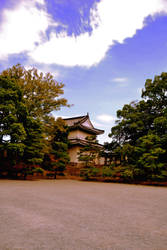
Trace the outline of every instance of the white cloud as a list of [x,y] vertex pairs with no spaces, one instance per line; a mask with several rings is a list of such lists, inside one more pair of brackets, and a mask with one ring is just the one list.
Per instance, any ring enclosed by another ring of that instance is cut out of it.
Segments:
[[98,128],[103,128],[104,126],[104,124],[97,122],[92,120],[93,127],[94,126]]
[[32,51],[35,47],[35,43],[41,43],[44,35],[49,25],[50,21],[49,17],[43,8],[39,10],[36,6],[36,3],[41,4],[44,2],[42,0],[38,0],[34,1],[31,0],[27,1],[21,1],[13,10],[9,9],[5,9],[2,15],[3,19],[2,23],[0,27],[0,43],[1,47],[0,54],[0,58],[3,59],[11,54],[19,53],[27,51]]
[[107,123],[115,121],[115,117],[111,115],[105,114],[100,114],[102,115],[98,115],[97,118],[98,120],[102,122]]
[[108,136],[109,133],[111,133],[111,128],[115,125],[113,124],[115,123],[111,124],[108,126],[103,125],[103,127],[99,128],[104,130],[104,134],[98,135],[97,140],[98,138],[99,143],[103,144],[105,142],[111,142],[111,138],[109,137]]
[[[66,32],[57,35],[55,31],[50,33],[49,38],[46,37],[46,32],[49,26],[57,26],[57,24],[46,11],[44,4],[44,0],[29,0],[25,1],[21,1],[17,8],[10,10],[5,10],[3,14],[3,22],[0,28],[0,41],[1,47],[0,58],[3,58],[8,55],[16,53],[28,52],[30,58],[39,63],[51,64],[53,63],[66,66],[76,66],[76,65],[89,67],[98,63],[104,58],[109,48],[117,41],[121,43],[128,37],[133,37],[135,34],[137,29],[143,29],[145,17],[149,15],[153,15],[162,11],[167,11],[167,6],[163,0],[111,0],[101,0],[91,11],[91,25],[93,30],[91,34],[87,32],[81,34],[76,37],[74,36],[68,36]],[[41,9],[36,8],[36,3],[44,5]]]
[[44,5],[45,3],[45,1],[43,0],[36,0],[37,3]]
[[54,114],[54,113],[53,111],[53,115],[55,119],[59,118],[66,119],[70,117],[67,116],[62,116],[64,115],[59,116]]
[[109,132],[110,134],[110,130],[107,134],[107,132],[103,134],[98,136],[98,138],[97,138],[100,144],[104,144],[104,142],[111,142],[111,139],[112,138],[108,137]]
[[121,77],[120,78],[116,78],[112,79],[112,81],[120,83],[121,83],[125,82],[129,79]]
[[[98,135],[97,140],[98,138],[99,143],[103,144],[105,142],[111,142],[111,138],[108,137],[108,135],[111,131],[112,126],[114,126],[115,120],[115,118],[109,115],[103,114],[101,118],[101,114],[100,117],[100,119],[97,118],[99,117],[96,117],[98,121],[99,119],[100,121],[100,123],[93,120],[92,119],[92,123],[95,127],[96,128],[104,130],[104,134]],[[106,116],[108,121],[107,123],[106,121]],[[104,119],[101,119],[102,117]],[[104,120],[105,117],[105,122]]]
[[39,62],[54,63],[66,66],[76,66],[76,65],[89,67],[98,63],[104,58],[107,51],[113,45],[115,40],[119,42],[123,42],[125,38],[134,36],[137,29],[141,29],[144,25],[144,19],[149,15],[153,15],[164,10],[165,6],[164,2],[161,0],[116,0],[103,0],[95,6],[97,7],[91,10],[91,25],[93,29],[92,34],[86,33],[80,35],[76,37],[72,36],[69,36],[65,33],[58,35],[52,32],[48,41],[41,44],[40,46],[36,47],[34,51],[29,54],[35,60]]

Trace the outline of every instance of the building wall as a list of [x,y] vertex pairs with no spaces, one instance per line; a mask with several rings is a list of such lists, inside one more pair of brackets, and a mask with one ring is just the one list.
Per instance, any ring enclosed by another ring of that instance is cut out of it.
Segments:
[[[77,146],[76,145],[72,146],[69,150],[70,162],[73,163],[80,163],[80,161],[78,159],[78,154],[81,148],[81,146]],[[70,132],[68,138],[71,139],[82,139],[82,140],[86,138],[86,137],[92,135],[88,133],[80,130],[78,128],[77,130],[71,131]],[[100,157],[101,158],[96,158],[95,160],[95,164],[100,165],[104,165],[104,158]]]
[[70,162],[77,163],[79,162],[78,157],[78,152],[79,152],[81,147],[79,146],[74,146],[69,149]]
[[[81,163],[78,159],[78,154],[81,148],[80,146],[74,146],[70,148],[68,152],[69,152],[70,162],[73,163]],[[95,164],[98,165],[104,165],[105,161],[105,158],[103,157],[97,157],[95,160]]]
[[105,163],[105,158],[103,157],[97,157],[95,160],[95,164],[98,165],[104,165]]
[[86,137],[92,135],[88,133],[80,130],[76,130],[74,131],[70,131],[68,138],[71,139],[85,139]]

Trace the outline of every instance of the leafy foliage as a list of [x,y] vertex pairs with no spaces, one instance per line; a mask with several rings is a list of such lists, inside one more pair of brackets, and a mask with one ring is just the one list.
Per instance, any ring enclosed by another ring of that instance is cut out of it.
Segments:
[[59,118],[54,122],[54,126],[52,129],[52,137],[50,141],[50,145],[51,145],[49,154],[45,154],[44,162],[43,163],[43,167],[48,170],[53,171],[54,171],[55,175],[55,179],[56,178],[57,172],[62,173],[65,169],[66,164],[69,162],[68,147],[68,128],[65,123],[63,119]]
[[36,118],[36,117],[40,119],[41,120],[46,120],[51,112],[59,109],[64,106],[69,106],[66,99],[64,98],[60,98],[59,96],[63,94],[64,94],[63,88],[64,86],[65,85],[54,80],[53,76],[49,73],[48,72],[45,76],[42,72],[38,74],[38,70],[34,68],[26,70],[26,69],[19,64],[17,64],[17,65],[13,67],[3,71],[2,74],[3,76],[7,76],[10,78],[15,80],[22,90],[23,92],[24,99],[29,115]]
[[[41,153],[42,145],[39,147],[42,134],[41,125],[38,120],[36,120],[28,115],[27,109],[24,101],[22,91],[15,81],[7,77],[0,76],[0,149],[1,159],[0,157],[1,165],[1,171],[6,171],[11,174],[14,172],[21,171],[26,172],[26,168],[23,163],[34,165],[42,161],[42,155]],[[27,171],[29,171],[29,166],[27,166]],[[29,154],[27,153],[29,150]]]
[[124,167],[122,172],[124,177],[129,175],[130,179],[149,180],[167,180],[167,73],[163,73],[159,76],[156,76],[153,81],[149,79],[146,80],[145,87],[142,92],[142,100],[137,102],[133,102],[128,105],[126,104],[122,109],[117,111],[117,116],[118,118],[116,126],[113,127],[109,136],[112,138],[112,144],[117,142],[118,146],[114,150],[114,152],[121,155],[122,163]]
[[100,169],[93,167],[89,167],[91,168],[84,168],[80,170],[80,176],[82,177],[86,180],[88,180],[93,177],[97,177],[100,176]]
[[57,171],[63,172],[67,163],[69,162],[68,147],[68,128],[65,124],[64,120],[63,120],[60,118],[58,118],[55,123],[53,137],[51,142],[52,148],[52,154],[54,157],[54,159],[53,166],[55,170],[55,175]]
[[85,165],[85,167],[90,167],[94,165],[95,164],[95,160],[98,156],[100,152],[100,148],[98,144],[98,141],[96,140],[96,136],[93,135],[91,136],[86,137],[87,144],[81,148],[78,154],[78,157],[79,161],[83,162]]
[[[40,74],[35,68],[27,70],[19,64],[1,72],[0,78],[0,157],[1,165],[4,170],[10,172],[16,172],[23,173],[26,178],[26,175],[34,172],[36,168],[43,164],[45,166],[47,156],[49,160],[48,164],[52,163],[50,168],[59,169],[63,170],[69,159],[67,152],[67,131],[62,120],[58,119],[55,123],[55,120],[51,113],[59,109],[64,106],[70,106],[65,98],[59,98],[64,92],[63,90],[64,84],[56,82],[50,72],[45,75],[41,72]],[[52,161],[50,158],[51,154]]]
[[26,108],[22,100],[22,93],[21,91],[15,83],[9,79],[5,77],[0,76],[0,147],[1,159],[4,163],[7,156],[13,166],[16,163],[17,159],[23,155],[25,146],[23,142],[26,137],[26,132],[24,126],[24,121],[26,112]]
[[43,151],[44,143],[43,136],[42,125],[38,119],[37,120],[31,117],[28,117],[28,118],[25,125],[27,134],[26,138],[24,142],[26,146],[25,145],[24,157],[24,161],[26,164],[37,165],[42,163],[43,159],[43,155],[44,155]]
[[104,167],[103,166],[102,172],[102,176],[105,177],[113,177],[114,176],[114,172],[112,168],[108,166]]

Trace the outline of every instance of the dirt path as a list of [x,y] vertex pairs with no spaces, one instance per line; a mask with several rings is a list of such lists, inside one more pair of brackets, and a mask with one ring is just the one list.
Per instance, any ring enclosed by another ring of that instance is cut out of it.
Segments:
[[66,250],[90,250],[98,249],[129,250],[133,249],[167,250],[167,188],[163,187],[156,187],[119,184],[103,183],[83,182],[68,180],[15,181],[0,180],[0,250],[30,250],[34,249],[43,250],[59,249]]

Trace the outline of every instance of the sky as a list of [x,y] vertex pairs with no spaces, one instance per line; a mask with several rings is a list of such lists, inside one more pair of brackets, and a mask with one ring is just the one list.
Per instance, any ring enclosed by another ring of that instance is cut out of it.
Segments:
[[61,82],[65,84],[63,97],[67,98],[69,103],[74,105],[70,108],[63,108],[59,111],[52,113],[56,117],[71,117],[89,114],[93,125],[97,128],[106,130],[104,134],[99,136],[99,142],[111,141],[108,135],[115,123],[117,110],[122,108],[124,104],[140,99],[142,89],[146,80],[167,71],[167,0],[50,0],[0,0],[0,71],[19,63],[26,68],[34,67],[45,73],[49,72],[52,73],[56,81]]

